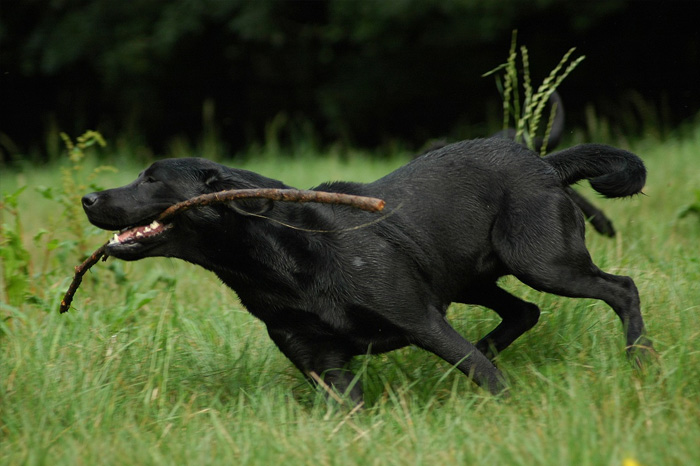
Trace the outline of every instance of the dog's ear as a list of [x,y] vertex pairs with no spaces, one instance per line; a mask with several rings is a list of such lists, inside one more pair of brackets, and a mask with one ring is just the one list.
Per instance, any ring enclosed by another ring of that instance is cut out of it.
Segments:
[[[207,187],[213,192],[235,189],[253,189],[257,187],[237,177],[219,170],[209,170],[205,173],[204,182]],[[259,215],[271,210],[274,204],[272,200],[266,199],[242,199],[244,200],[232,201],[226,204],[229,208],[242,215]]]
[[230,176],[228,176],[220,170],[214,169],[210,169],[203,172],[202,178],[204,181],[205,186],[209,188],[212,192],[216,192],[228,189],[236,189],[232,187],[233,181]]

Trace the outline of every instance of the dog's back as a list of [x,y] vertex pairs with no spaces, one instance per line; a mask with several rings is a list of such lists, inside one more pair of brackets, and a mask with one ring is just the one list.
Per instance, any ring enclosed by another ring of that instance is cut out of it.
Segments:
[[[490,280],[506,272],[494,248],[493,229],[500,216],[512,219],[520,215],[538,215],[526,208],[537,199],[547,199],[549,203],[570,203],[554,170],[533,152],[511,141],[503,139],[482,139],[455,143],[425,154],[375,182],[367,184],[329,183],[315,188],[381,198],[386,201],[387,217],[355,233],[361,242],[355,254],[365,262],[382,262],[375,256],[399,253],[393,260],[407,260],[404,266],[386,270],[390,274],[406,273],[422,277],[420,292],[433,295],[439,300],[453,301],[462,296],[475,280]],[[365,222],[368,215],[345,208],[343,216],[336,219],[340,228]],[[391,244],[392,253],[378,249],[383,242]]]

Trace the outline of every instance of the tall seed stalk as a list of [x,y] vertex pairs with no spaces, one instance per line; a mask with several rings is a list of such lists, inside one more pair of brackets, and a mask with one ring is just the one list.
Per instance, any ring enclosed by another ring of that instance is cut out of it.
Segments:
[[[524,144],[531,149],[535,150],[535,138],[539,129],[540,123],[550,97],[567,76],[584,60],[585,56],[570,60],[575,48],[571,48],[564,55],[557,65],[542,82],[535,93],[530,74],[529,51],[524,45],[519,48],[522,66],[522,73],[518,72],[517,30],[513,30],[510,49],[507,61],[481,76],[496,75],[496,84],[503,99],[503,129],[515,128],[515,141]],[[555,104],[550,113],[545,131],[544,142],[541,149],[541,154],[546,153],[547,143],[556,112]],[[522,88],[524,96],[522,103],[520,97],[520,83],[522,74]],[[497,74],[502,71],[502,75]]]

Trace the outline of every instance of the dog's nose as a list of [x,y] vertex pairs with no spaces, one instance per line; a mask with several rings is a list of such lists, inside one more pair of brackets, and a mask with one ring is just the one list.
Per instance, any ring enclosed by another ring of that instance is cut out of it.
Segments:
[[82,204],[85,209],[92,207],[93,205],[97,203],[98,199],[98,197],[97,193],[93,192],[84,196],[82,199]]

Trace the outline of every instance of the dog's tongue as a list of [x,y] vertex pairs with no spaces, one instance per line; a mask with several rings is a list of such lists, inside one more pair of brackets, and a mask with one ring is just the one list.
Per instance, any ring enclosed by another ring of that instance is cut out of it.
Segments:
[[140,226],[125,230],[116,235],[116,233],[110,241],[110,244],[122,243],[131,240],[137,240],[161,233],[164,229],[164,225],[154,220],[151,224],[144,226]]

